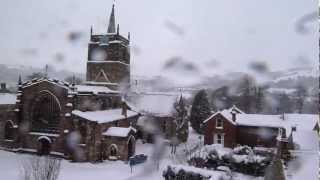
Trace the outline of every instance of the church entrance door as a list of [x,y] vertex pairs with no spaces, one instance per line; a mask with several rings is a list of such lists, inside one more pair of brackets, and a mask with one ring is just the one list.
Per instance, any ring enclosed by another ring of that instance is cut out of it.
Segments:
[[41,155],[49,155],[50,153],[51,147],[51,143],[50,139],[46,138],[40,138],[38,141],[39,145],[38,146],[38,154]]

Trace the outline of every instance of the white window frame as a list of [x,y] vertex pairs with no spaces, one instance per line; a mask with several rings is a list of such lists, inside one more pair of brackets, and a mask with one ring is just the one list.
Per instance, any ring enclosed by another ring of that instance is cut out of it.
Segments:
[[[218,134],[214,134],[214,144],[220,144],[224,146],[224,135],[226,134],[222,133],[216,133]],[[220,136],[220,139],[221,143],[218,143],[218,136]]]
[[[216,124],[216,129],[223,129],[223,120],[222,119],[217,119],[216,122],[215,126]],[[221,126],[218,126],[219,122],[218,124],[219,120],[221,123],[220,122]]]

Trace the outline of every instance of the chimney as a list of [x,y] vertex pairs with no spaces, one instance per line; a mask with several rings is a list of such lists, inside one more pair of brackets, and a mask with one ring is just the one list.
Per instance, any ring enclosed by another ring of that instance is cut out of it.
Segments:
[[236,113],[237,115],[236,111],[232,110],[231,112],[232,116],[232,121],[236,122]]
[[128,108],[126,102],[123,101],[121,105],[122,111],[122,115],[124,115],[127,119],[127,110]]
[[6,83],[1,83],[1,90],[6,90]]

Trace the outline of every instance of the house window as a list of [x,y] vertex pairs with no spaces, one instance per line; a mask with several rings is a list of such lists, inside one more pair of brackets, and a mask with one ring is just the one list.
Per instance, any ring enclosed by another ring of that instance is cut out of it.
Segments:
[[214,137],[214,143],[216,144],[220,144],[224,145],[224,134],[215,134]]
[[216,124],[216,129],[223,129],[223,123],[222,119],[217,119]]

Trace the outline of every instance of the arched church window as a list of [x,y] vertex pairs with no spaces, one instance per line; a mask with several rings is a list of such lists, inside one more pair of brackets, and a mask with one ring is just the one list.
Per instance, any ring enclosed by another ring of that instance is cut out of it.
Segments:
[[44,92],[39,93],[37,97],[34,100],[32,106],[32,111],[31,115],[32,115],[31,119],[33,120],[32,123],[32,131],[38,132],[51,133],[58,133],[59,129],[60,115],[61,108],[60,107],[60,103],[58,100],[51,92],[47,91],[42,91]]
[[5,139],[8,140],[13,140],[14,133],[14,129],[13,125],[11,121],[7,121],[5,125]]

